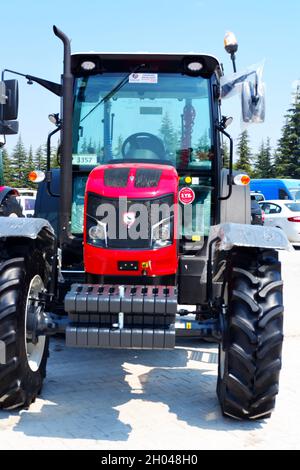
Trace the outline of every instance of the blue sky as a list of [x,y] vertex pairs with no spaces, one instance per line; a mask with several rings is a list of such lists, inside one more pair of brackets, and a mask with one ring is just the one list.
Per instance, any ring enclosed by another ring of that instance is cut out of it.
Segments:
[[[282,2],[271,0],[254,0],[250,2],[211,0],[112,0],[108,1],[98,0],[25,0],[11,0],[1,4],[1,41],[0,66],[59,82],[62,69],[62,44],[51,31],[54,23],[72,39],[72,52],[87,51],[133,51],[178,52],[196,51],[210,53],[218,57],[223,64],[227,73],[232,71],[229,55],[224,51],[223,40],[225,31],[234,31],[239,43],[237,62],[238,71],[265,58],[264,79],[266,83],[266,119],[264,124],[249,126],[252,147],[256,149],[263,138],[270,137],[272,145],[276,145],[284,119],[284,115],[291,102],[292,88],[300,77],[300,55],[298,50],[300,42],[300,0],[286,0]],[[34,149],[46,141],[47,133],[54,128],[48,121],[49,112],[59,112],[59,99],[37,85],[27,86],[25,80],[20,79],[20,132],[26,146],[33,145]],[[224,101],[223,113],[234,116],[234,122],[229,129],[235,140],[241,131],[240,122],[240,107],[238,97]],[[16,142],[16,136],[7,136],[7,147],[10,151]],[[14,78],[9,74],[5,78]]]

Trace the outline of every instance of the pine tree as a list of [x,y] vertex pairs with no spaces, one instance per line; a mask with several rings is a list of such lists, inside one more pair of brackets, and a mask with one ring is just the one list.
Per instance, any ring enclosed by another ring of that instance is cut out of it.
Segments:
[[267,138],[267,144],[263,140],[260,146],[258,153],[256,156],[254,174],[255,178],[272,178],[274,175],[274,170],[272,162],[272,150],[270,142],[270,138]]
[[4,181],[4,174],[3,176],[4,171],[3,164],[2,154],[2,150],[0,147],[0,186],[3,186],[5,184]]
[[12,182],[14,186],[19,187],[26,187],[27,183],[27,177],[26,173],[27,165],[27,153],[24,145],[22,141],[21,134],[18,139],[17,143],[13,150],[11,159],[12,161]]
[[252,172],[251,163],[251,150],[249,144],[249,137],[248,132],[249,131],[245,130],[240,134],[237,148],[237,152],[238,158],[234,166],[235,170],[240,170],[245,172],[249,175],[251,176]]
[[51,148],[50,165],[51,168],[59,168],[59,165],[58,160],[59,162],[58,155],[58,147],[54,146],[52,147]]
[[34,163],[34,159],[32,146],[30,146],[28,154],[27,167],[27,172],[26,170],[27,176],[27,182],[26,186],[32,188],[36,189],[36,184],[31,182],[28,180],[28,176],[30,172],[36,169]]
[[28,159],[27,164],[28,170],[29,172],[34,170],[35,168],[34,169],[34,164],[33,151],[32,146],[30,146],[28,154]]
[[35,169],[45,171],[46,167],[46,155],[44,146],[40,145],[36,150],[34,157],[34,163]]
[[3,170],[2,177],[2,184],[9,186],[11,186],[13,181],[12,172],[13,174],[11,159],[7,150],[8,149],[2,149],[2,166]]
[[[96,148],[96,152],[98,159],[99,164],[101,161],[102,163],[103,152],[103,148],[101,142],[101,140],[99,140],[97,145]],[[119,136],[118,143],[119,146],[120,137],[121,139],[123,144],[123,140],[121,136]]]
[[81,145],[80,153],[82,154],[86,154],[87,153],[87,149],[88,147],[86,138],[85,136]]
[[298,87],[294,97],[294,101],[290,109],[287,111],[285,124],[282,129],[282,135],[278,142],[275,159],[275,167],[276,177],[281,178],[300,178],[300,85]]
[[167,112],[163,117],[162,119],[162,123],[159,131],[162,137],[166,152],[168,155],[172,156],[176,154],[177,144],[178,140],[176,132],[173,127],[173,124]]
[[207,131],[206,133],[205,131],[201,137],[200,138],[197,147],[197,151],[200,152],[208,152],[210,149],[210,143],[208,135]]
[[[117,144],[115,149],[114,150],[114,155],[121,157],[120,156],[122,155],[122,149],[124,140],[122,136],[123,135],[119,135],[117,140]],[[101,153],[97,151],[98,155]]]
[[223,164],[224,168],[229,168],[229,156],[230,158],[229,151],[229,147],[227,143],[228,142],[224,140],[223,145]]

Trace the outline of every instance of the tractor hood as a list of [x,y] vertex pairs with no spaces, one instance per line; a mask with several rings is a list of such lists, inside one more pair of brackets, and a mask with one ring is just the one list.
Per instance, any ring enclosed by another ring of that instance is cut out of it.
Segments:
[[168,165],[136,163],[126,164],[109,164],[96,167],[89,175],[86,188],[87,193],[91,192],[103,197],[114,198],[122,197],[133,198],[155,198],[165,194],[175,194],[177,198],[178,176],[175,168]]

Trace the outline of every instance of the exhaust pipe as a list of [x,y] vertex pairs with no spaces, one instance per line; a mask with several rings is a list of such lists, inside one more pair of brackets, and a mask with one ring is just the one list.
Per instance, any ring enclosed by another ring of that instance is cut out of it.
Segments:
[[72,123],[73,101],[73,76],[71,70],[71,50],[70,39],[58,28],[54,24],[53,28],[54,34],[63,42],[64,52],[64,63],[62,79],[62,107],[61,112],[62,118],[61,141],[61,166],[60,189],[60,207],[59,230],[59,234],[60,248],[64,245],[71,236],[70,229],[70,222],[72,195]]

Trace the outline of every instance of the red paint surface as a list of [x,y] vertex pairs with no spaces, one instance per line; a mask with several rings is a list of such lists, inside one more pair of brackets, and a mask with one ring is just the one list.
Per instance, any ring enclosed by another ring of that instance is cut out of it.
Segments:
[[[135,163],[133,164],[111,164],[98,166],[90,173],[86,187],[85,210],[86,212],[87,197],[87,193],[92,192],[104,197],[113,198],[127,197],[129,199],[148,199],[157,198],[174,193],[174,203],[177,204],[178,200],[178,176],[175,167],[164,165]],[[150,265],[146,270],[147,276],[157,276],[175,274],[178,266],[176,237],[174,236],[172,245],[166,247],[153,250],[147,249],[119,249],[101,248],[90,245],[86,243],[86,222],[84,219],[84,257],[85,271],[89,273],[96,274],[109,275],[140,276],[144,270],[142,266],[142,262],[146,262]],[[152,169],[161,170],[161,176],[157,186],[148,188],[137,188],[134,186],[136,169]],[[115,169],[117,168],[130,168],[128,179],[127,186],[122,188],[108,187],[104,185],[104,171],[107,169]],[[121,271],[118,267],[118,261],[138,261],[138,271]],[[174,234],[177,233],[177,218],[175,212],[174,229]]]

